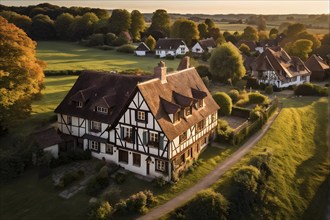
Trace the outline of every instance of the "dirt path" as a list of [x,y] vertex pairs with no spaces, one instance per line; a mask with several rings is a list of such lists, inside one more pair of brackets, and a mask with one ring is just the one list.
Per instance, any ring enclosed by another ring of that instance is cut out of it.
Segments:
[[236,163],[246,154],[248,153],[251,148],[255,146],[257,142],[261,139],[270,127],[271,125],[277,117],[280,111],[280,108],[268,121],[261,130],[260,130],[255,134],[234,153],[230,157],[220,164],[210,173],[194,185],[171,200],[164,204],[153,209],[145,215],[137,219],[142,220],[153,220],[159,218],[175,209],[185,203],[191,199],[200,191],[208,188],[214,183],[227,171]]

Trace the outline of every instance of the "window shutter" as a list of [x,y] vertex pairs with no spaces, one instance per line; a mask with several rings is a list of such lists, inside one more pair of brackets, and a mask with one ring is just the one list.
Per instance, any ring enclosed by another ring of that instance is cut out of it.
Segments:
[[146,145],[148,144],[148,133],[149,132],[145,131],[143,133],[143,144]]
[[159,147],[162,151],[164,148],[164,136],[163,135],[159,135]]
[[124,127],[121,127],[120,131],[120,135],[121,139],[124,139]]

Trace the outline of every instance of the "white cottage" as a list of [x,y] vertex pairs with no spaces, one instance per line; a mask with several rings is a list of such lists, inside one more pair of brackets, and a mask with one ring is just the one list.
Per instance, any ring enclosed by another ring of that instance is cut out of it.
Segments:
[[84,149],[91,149],[93,157],[117,163],[126,169],[144,176],[155,177],[163,177],[169,181],[175,174],[188,167],[213,138],[217,124],[217,111],[219,107],[213,99],[194,67],[167,74],[165,65],[162,61],[155,69],[155,76],[142,76],[122,75],[110,73],[85,72],[81,74],[70,91],[55,111],[58,116],[58,128],[62,133],[67,134],[77,139],[77,143]]
[[135,50],[135,54],[138,56],[146,56],[146,53],[150,51],[150,48],[143,42],[141,42],[137,48]]
[[217,46],[216,43],[212,37],[211,38],[207,38],[199,41],[194,44],[194,45],[191,50],[192,50],[193,53],[202,54],[204,52],[211,52]]
[[189,53],[189,49],[184,41],[180,38],[160,38],[157,42],[156,46],[155,47],[155,55],[161,57],[159,58],[166,57],[166,55],[169,55],[174,56],[174,57],[178,55],[185,55],[188,51]]
[[258,79],[259,83],[263,83],[273,85],[279,88],[283,88],[292,85],[297,85],[305,82],[309,82],[311,73],[309,69],[305,65],[303,61],[299,57],[290,56],[280,47],[271,47],[273,48],[268,48],[261,54],[257,57],[251,65],[252,71],[252,75]]

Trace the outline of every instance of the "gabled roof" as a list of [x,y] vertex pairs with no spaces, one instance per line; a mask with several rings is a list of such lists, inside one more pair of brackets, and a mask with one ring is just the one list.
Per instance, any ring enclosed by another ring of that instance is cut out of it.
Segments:
[[137,48],[136,47],[135,51],[150,51],[150,48],[143,42],[141,42]]
[[56,131],[52,126],[51,128],[41,131],[37,132],[33,134],[35,143],[41,148],[46,148],[60,143],[63,141],[60,137]]
[[[159,124],[161,128],[169,140],[172,140],[186,131],[191,127],[199,122],[209,115],[216,112],[220,108],[214,100],[195,69],[196,68],[189,68],[177,72],[171,73],[166,75],[167,83],[161,83],[160,79],[155,79],[138,84],[137,86],[143,97]],[[192,115],[185,118],[174,124],[171,121],[168,115],[177,112],[179,108],[184,108],[188,104],[192,104],[195,100],[204,97],[205,106],[200,109],[192,108]]]
[[289,56],[281,47],[275,47],[271,48],[267,48],[264,52],[259,55],[251,65],[252,69],[255,71],[263,71],[270,70],[275,71],[276,75],[282,80],[300,75],[309,75],[310,71],[298,57]]
[[209,47],[214,48],[217,46],[216,43],[212,37],[210,38],[208,38],[200,40],[198,42],[204,50],[207,50]]
[[160,39],[159,38],[155,47],[156,50],[174,50],[178,49],[180,45],[186,45],[182,38],[161,38]]
[[311,71],[323,71],[329,69],[329,66],[321,57],[314,54],[313,55],[309,57],[305,64]]
[[[135,90],[138,83],[152,78],[152,76],[140,76],[119,74],[115,73],[101,72],[86,71],[81,73],[77,80],[64,99],[54,111],[57,113],[69,115],[110,124],[116,123],[116,121],[121,114]],[[84,96],[82,108],[77,108],[74,102],[79,95],[76,94],[84,94],[88,90],[88,96]],[[95,112],[95,106],[99,106],[112,109],[106,114]]]

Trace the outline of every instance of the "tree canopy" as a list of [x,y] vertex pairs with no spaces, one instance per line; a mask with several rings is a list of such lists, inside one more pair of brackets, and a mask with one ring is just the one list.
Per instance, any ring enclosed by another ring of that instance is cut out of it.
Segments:
[[156,40],[150,35],[146,38],[145,43],[147,45],[151,51],[153,51],[156,45]]
[[57,17],[55,24],[56,34],[59,39],[66,40],[69,38],[69,34],[68,31],[70,26],[73,22],[74,21],[74,17],[70,14],[68,13],[64,13]]
[[40,14],[37,15],[32,18],[31,34],[33,38],[33,39],[40,40],[50,40],[55,39],[56,34],[54,21],[50,19],[50,17],[46,15]]
[[181,38],[185,41],[188,46],[190,46],[192,42],[193,39],[198,40],[199,38],[199,34],[197,26],[195,22],[190,20],[184,19],[177,19],[172,26],[171,31],[171,37],[174,37]]
[[43,87],[43,72],[41,62],[36,59],[35,52],[35,43],[27,35],[24,31],[18,28],[14,24],[8,23],[7,20],[0,16],[0,43],[1,47],[0,54],[0,131],[3,131],[13,120],[25,117],[31,112],[31,102],[33,97],[39,93]]
[[200,39],[204,39],[208,37],[208,26],[204,23],[200,23],[199,25],[198,23],[198,27],[199,35]]
[[257,29],[254,28],[250,26],[247,26],[244,30],[243,34],[241,36],[242,39],[246,40],[255,41],[255,42],[259,40],[258,33]]
[[153,13],[151,27],[150,25],[149,31],[150,33],[154,31],[159,31],[163,32],[166,36],[169,36],[170,30],[170,18],[166,10],[160,9],[159,9],[154,12]]
[[242,57],[238,50],[231,44],[228,43],[224,43],[219,47],[213,50],[210,59],[210,71],[212,75],[212,79],[227,82],[228,79],[235,80],[241,79],[245,74],[245,69],[243,65],[243,62]]
[[114,33],[117,35],[124,31],[128,31],[130,29],[131,25],[131,14],[125,9],[116,9],[112,11],[112,14],[110,18],[109,19],[109,28],[110,32]]
[[312,52],[312,45],[313,45],[312,41],[304,39],[299,39],[301,40],[298,40],[293,43],[288,43],[285,47],[286,50],[290,55],[299,57],[300,58],[304,61],[306,61],[308,57],[308,54]]
[[138,41],[141,39],[141,35],[140,33],[144,31],[146,27],[144,17],[138,10],[133,10],[131,13],[131,23],[130,32],[134,41]]

